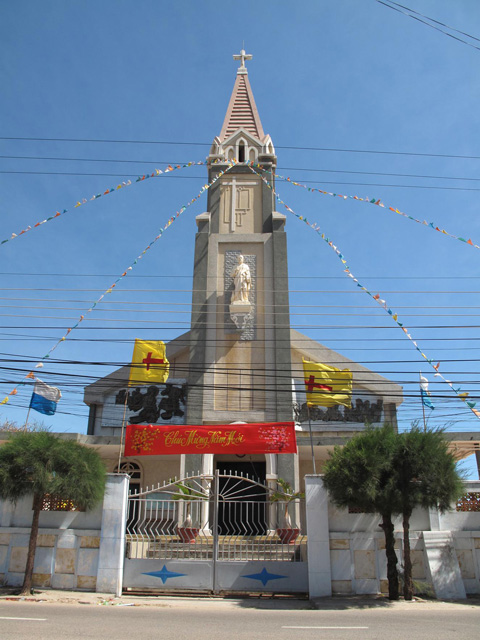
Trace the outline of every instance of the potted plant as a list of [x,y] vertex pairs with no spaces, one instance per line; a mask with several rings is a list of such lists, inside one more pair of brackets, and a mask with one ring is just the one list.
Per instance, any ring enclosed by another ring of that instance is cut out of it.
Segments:
[[178,490],[178,492],[172,495],[172,500],[180,500],[185,501],[185,518],[182,524],[177,526],[177,530],[180,540],[185,543],[193,543],[198,535],[200,529],[193,527],[191,512],[192,501],[205,500],[206,498],[205,494],[201,491],[194,488],[191,482],[187,481],[176,483],[175,486]]
[[280,522],[281,526],[277,528],[276,532],[282,543],[287,544],[294,544],[296,539],[300,533],[300,529],[292,526],[291,518],[289,512],[289,506],[294,500],[304,498],[304,492],[295,492],[290,484],[286,481],[280,478],[277,479],[278,490],[272,493],[270,497],[270,501],[284,504],[283,522]]

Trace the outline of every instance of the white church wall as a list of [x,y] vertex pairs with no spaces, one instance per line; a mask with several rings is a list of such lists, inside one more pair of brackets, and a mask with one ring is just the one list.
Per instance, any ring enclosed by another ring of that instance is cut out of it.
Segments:
[[132,459],[140,465],[142,470],[142,477],[141,482],[142,488],[155,486],[159,483],[167,482],[174,477],[179,477],[180,473],[180,455],[176,456],[146,456],[136,459]]
[[[69,529],[71,528],[80,530],[91,529],[96,529],[100,528],[102,508],[100,504],[96,509],[88,512],[76,511],[41,511],[39,523],[40,528],[59,529]],[[4,517],[0,517],[0,527],[9,520],[8,526],[13,527],[30,527],[32,520],[32,506],[33,496],[28,496],[19,500],[15,508],[9,509],[9,502],[4,502],[0,512]],[[7,511],[11,511],[10,517],[5,516]]]

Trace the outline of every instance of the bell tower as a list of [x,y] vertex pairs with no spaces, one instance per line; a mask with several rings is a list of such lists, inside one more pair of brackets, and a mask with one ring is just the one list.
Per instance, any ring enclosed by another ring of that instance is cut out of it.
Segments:
[[[245,61],[253,58],[243,50],[233,58],[240,61],[233,90],[220,134],[214,140],[208,158],[209,181],[226,172],[209,191],[207,211],[197,216],[190,339],[187,424],[214,424],[293,421],[292,378],[285,215],[275,212],[273,192],[261,178],[273,186],[276,159],[274,146],[269,135],[265,135],[249,81]],[[283,455],[267,463],[267,470],[291,482],[295,480],[295,456]],[[185,471],[207,470],[202,456],[186,456]]]

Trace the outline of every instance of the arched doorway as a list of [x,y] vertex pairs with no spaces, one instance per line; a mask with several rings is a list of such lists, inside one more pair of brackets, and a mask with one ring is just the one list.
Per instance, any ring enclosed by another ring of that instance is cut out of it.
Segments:
[[[129,494],[135,494],[141,492],[142,476],[142,469],[138,463],[130,461],[125,461],[115,468],[114,472],[128,474],[130,478],[129,487]],[[129,504],[127,519],[127,531],[132,531],[137,527],[139,519],[139,508],[140,502],[137,500],[128,500],[128,506]]]
[[[222,456],[215,456],[215,468],[220,474],[219,481],[218,531],[220,535],[265,535],[267,531],[267,495],[265,490],[266,478],[266,463],[262,456],[237,456],[233,459]],[[259,484],[253,484],[242,479],[242,475],[247,477]]]

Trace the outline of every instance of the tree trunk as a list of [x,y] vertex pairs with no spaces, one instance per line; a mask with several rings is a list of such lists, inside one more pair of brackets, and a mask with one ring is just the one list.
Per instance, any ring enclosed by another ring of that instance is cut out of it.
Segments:
[[390,600],[399,600],[399,585],[397,565],[398,560],[395,549],[394,526],[390,514],[382,514],[382,522],[381,527],[384,531],[385,539],[385,546],[387,561],[388,594]]
[[404,596],[405,600],[413,600],[413,591],[412,568],[409,535],[409,522],[411,514],[411,510],[403,514],[403,536],[404,558]]
[[33,577],[34,562],[39,526],[39,518],[41,510],[43,498],[43,495],[39,494],[34,494],[33,501],[33,515],[28,550],[28,552],[23,585],[19,595],[28,595],[31,593]]

